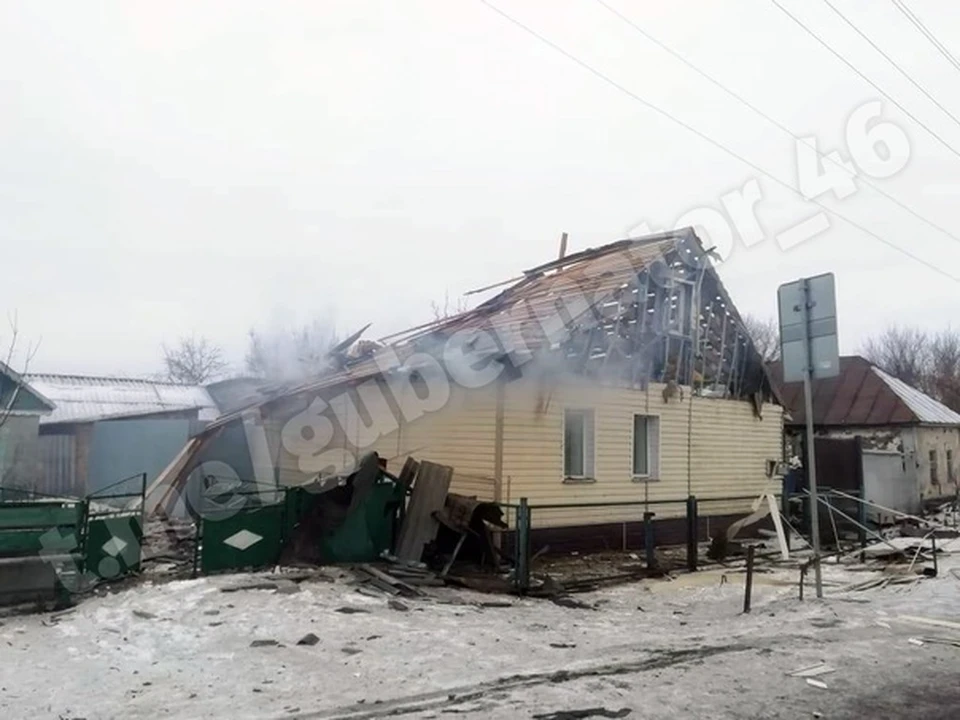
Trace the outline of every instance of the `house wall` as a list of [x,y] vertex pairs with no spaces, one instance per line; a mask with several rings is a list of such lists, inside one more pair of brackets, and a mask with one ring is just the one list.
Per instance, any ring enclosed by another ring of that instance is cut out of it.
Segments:
[[[38,454],[42,470],[38,475],[36,489],[44,493],[80,497],[100,490],[122,479],[145,472],[149,482],[176,456],[191,435],[202,429],[206,422],[196,420],[196,410],[189,412],[92,422],[47,424],[42,427]],[[119,492],[127,492],[134,488],[134,483],[122,485]]]
[[[916,463],[918,484],[922,500],[927,500],[955,496],[960,488],[957,481],[960,476],[960,427],[917,426],[916,431]],[[939,484],[932,483],[930,456],[931,451],[937,452]],[[948,449],[952,451],[953,461],[953,482],[950,482],[946,457]]]
[[[861,437],[865,450],[903,453],[904,469],[903,481],[915,488],[920,501],[954,496],[960,488],[960,428],[923,425],[904,426],[875,426],[828,428],[817,428],[817,437],[847,438]],[[932,450],[937,451],[939,484],[932,483],[930,456]],[[793,444],[798,444],[803,432],[802,428],[791,427],[787,430]],[[953,462],[953,483],[948,472],[947,449],[952,450]]]
[[35,415],[27,415],[11,414],[6,417],[0,427],[0,485],[33,489],[40,473],[38,447],[39,417]]
[[[691,396],[687,387],[683,397],[664,402],[662,385],[652,384],[645,390],[567,382],[549,387],[527,380],[507,385],[504,432],[504,501],[515,502],[525,496],[532,505],[589,502],[680,500],[677,504],[650,507],[658,519],[684,516],[684,500],[690,493],[701,499],[701,515],[719,515],[748,510],[751,501],[708,502],[722,497],[758,495],[763,492],[780,492],[780,482],[767,476],[766,460],[781,460],[782,412],[780,406],[766,405],[763,420],[756,418],[748,402]],[[563,480],[563,408],[595,410],[595,482],[572,482]],[[659,417],[659,478],[636,482],[632,476],[632,431],[634,413]],[[591,508],[534,511],[533,527],[615,522],[641,519],[643,507]]]
[[[699,498],[701,515],[720,515],[748,511],[751,501],[717,501],[723,498],[781,491],[779,479],[767,477],[767,462],[782,459],[782,412],[780,406],[764,405],[764,419],[757,419],[749,402],[691,396],[687,387],[683,398],[663,399],[664,385],[650,385],[648,390],[601,386],[581,379],[547,382],[534,377],[472,390],[449,384],[442,397],[403,398],[410,388],[398,390],[405,420],[398,424],[396,409],[381,384],[329,394],[321,400],[301,398],[270,408],[260,420],[270,461],[276,463],[276,477],[281,484],[302,484],[328,465],[340,470],[368,450],[376,450],[397,473],[408,455],[453,466],[455,470],[451,491],[512,504],[526,496],[531,504],[671,500],[673,505],[650,507],[658,519],[684,516],[686,496],[693,494]],[[593,408],[596,416],[596,479],[589,484],[563,481],[563,407]],[[659,472],[654,480],[639,482],[632,477],[632,437],[634,412],[659,417]],[[641,519],[643,507],[536,511],[535,527],[577,525]],[[296,452],[299,439],[332,430],[332,438],[314,456]],[[498,452],[498,393],[502,393],[502,446]],[[325,425],[318,414],[337,417],[338,423]]]
[[289,485],[302,483],[313,477],[327,462],[340,471],[367,452],[375,451],[388,461],[388,469],[398,473],[408,456],[454,466],[455,472],[450,491],[491,500],[497,499],[495,469],[496,385],[471,391],[449,382],[446,393],[430,402],[419,402],[403,395],[412,391],[408,388],[399,388],[398,393],[406,411],[402,413],[385,398],[394,397],[377,380],[360,387],[328,394],[315,408],[337,418],[331,440],[324,446],[323,459],[297,455],[290,451],[296,438],[291,441],[290,434],[316,420],[306,402],[302,400],[272,409],[263,420],[268,446],[277,466],[278,482]]

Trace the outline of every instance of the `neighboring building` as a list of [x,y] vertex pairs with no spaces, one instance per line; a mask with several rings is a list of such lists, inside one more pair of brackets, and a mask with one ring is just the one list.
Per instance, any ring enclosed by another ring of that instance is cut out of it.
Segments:
[[[452,491],[511,504],[525,497],[532,505],[625,501],[680,500],[676,505],[650,505],[658,520],[683,517],[683,499],[692,494],[701,499],[701,516],[722,516],[749,510],[749,500],[717,501],[780,490],[774,471],[782,456],[782,414],[764,367],[697,236],[689,229],[584,251],[524,272],[521,280],[475,309],[390,338],[391,346],[370,345],[370,354],[353,359],[337,372],[276,394],[234,414],[225,415],[193,440],[147,503],[173,510],[175,498],[201,476],[226,474],[264,484],[301,484],[324,472],[350,466],[364,451],[376,449],[396,471],[408,455],[454,466]],[[556,529],[587,544],[620,543],[621,531],[638,536],[643,506],[534,510],[534,530]]]
[[216,404],[204,388],[154,380],[55,374],[30,374],[28,378],[32,386],[54,401],[57,408],[39,420],[41,473],[35,489],[48,494],[81,497],[130,476],[146,473],[150,480],[163,470],[190,437],[219,415]]
[[4,363],[0,361],[0,488],[31,488],[39,473],[38,438],[39,420],[55,410],[55,404]]
[[[840,357],[840,375],[835,378],[813,381],[813,420],[817,436],[836,439],[859,438],[864,456],[864,478],[868,494],[890,508],[915,512],[924,501],[955,496],[960,488],[960,414],[882,370],[860,356]],[[802,382],[780,385],[780,393],[790,416],[785,429],[794,452],[799,454],[806,422]],[[778,383],[782,377],[782,367],[775,363],[770,370]],[[869,487],[871,481],[881,483],[886,487]]]

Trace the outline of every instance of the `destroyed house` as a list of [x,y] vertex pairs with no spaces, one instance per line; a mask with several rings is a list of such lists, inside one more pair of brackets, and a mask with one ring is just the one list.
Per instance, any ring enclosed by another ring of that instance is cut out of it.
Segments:
[[779,490],[775,467],[782,458],[782,413],[760,357],[700,241],[691,229],[618,242],[562,257],[524,272],[475,309],[382,340],[355,344],[351,351],[333,353],[337,366],[317,380],[266,392],[256,403],[218,419],[192,440],[152,490],[147,508],[182,509],[186,490],[202,478],[225,477],[259,486],[304,484],[323,474],[349,468],[366,452],[375,449],[396,473],[408,455],[454,467],[452,492],[511,505],[525,497],[533,507],[533,531],[600,546],[620,546],[621,535],[638,532],[644,507],[594,504],[679,501],[650,508],[659,522],[683,519],[685,498],[693,494],[701,500],[700,517],[730,516],[750,508],[746,497]]

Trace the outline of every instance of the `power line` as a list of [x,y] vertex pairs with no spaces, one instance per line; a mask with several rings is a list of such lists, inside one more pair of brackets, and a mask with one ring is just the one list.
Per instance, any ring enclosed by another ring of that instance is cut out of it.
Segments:
[[484,5],[511,23],[598,78],[656,113],[672,121],[765,176],[799,196],[874,238],[888,247],[925,266],[938,274],[960,284],[960,277],[955,276],[881,236],[814,199],[807,199],[802,192],[706,134],[635,93],[507,13],[487,0],[478,0]]
[[851,21],[829,0],[824,0],[825,4],[866,41],[892,65],[915,87],[921,92],[956,123],[960,126],[960,120],[947,108],[935,98],[921,85],[912,77],[878,45],[872,40]]
[[927,38],[947,61],[960,71],[960,62],[940,40],[927,28],[916,14],[901,0],[893,0],[894,5],[917,29],[922,34]]
[[773,4],[826,49],[846,65],[865,81],[890,101],[915,122],[925,129],[929,134],[935,138],[946,148],[960,159],[960,151],[957,150],[939,135],[880,87],[843,56],[822,39],[816,33],[779,3],[778,0],[771,0]]
[[[802,142],[801,138],[786,126],[759,108],[690,61],[680,53],[664,43],[610,5],[604,0],[594,0],[600,5],[633,28],[644,37],[683,63],[704,78],[797,141]],[[940,225],[922,215],[866,178],[858,178],[872,189],[929,226],[939,231],[959,243],[959,237]],[[843,163],[812,147],[821,158],[834,164],[852,177],[856,177],[856,173],[851,173]]]

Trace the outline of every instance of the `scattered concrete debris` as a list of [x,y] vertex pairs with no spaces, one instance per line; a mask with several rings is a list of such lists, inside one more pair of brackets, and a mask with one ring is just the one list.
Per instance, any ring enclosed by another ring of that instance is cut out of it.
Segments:
[[828,689],[827,683],[820,681],[810,677],[806,678],[806,683],[811,686],[816,687],[820,689]]
[[360,614],[369,613],[370,611],[366,609],[362,608],[348,606],[344,606],[335,609],[335,613],[336,612],[343,614]]
[[250,647],[264,647],[279,646],[280,644],[277,640],[273,639],[259,639],[251,642]]
[[319,643],[320,639],[315,633],[309,633],[295,643],[299,646],[313,646]]
[[398,600],[392,599],[387,602],[389,608],[396,611],[405,612],[409,611],[410,608],[406,605]]
[[139,618],[144,619],[155,619],[157,616],[153,613],[152,613],[138,609],[133,609],[133,615]]

